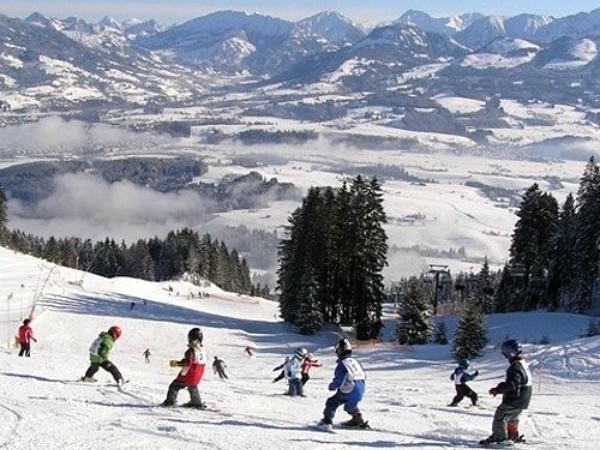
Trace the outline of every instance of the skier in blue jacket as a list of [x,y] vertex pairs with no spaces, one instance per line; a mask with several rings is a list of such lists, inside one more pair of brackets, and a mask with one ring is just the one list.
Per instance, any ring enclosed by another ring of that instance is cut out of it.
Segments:
[[342,423],[343,426],[352,427],[369,428],[368,423],[364,420],[358,405],[362,399],[365,392],[366,373],[360,363],[352,356],[352,347],[350,341],[345,338],[339,341],[335,348],[336,354],[338,358],[333,381],[329,384],[328,389],[337,393],[327,399],[323,413],[323,419],[318,423],[318,427],[326,431],[330,431],[336,411],[339,406],[344,405],[344,410],[353,417],[350,420]]
[[455,383],[456,394],[452,401],[448,406],[454,407],[457,406],[464,397],[469,397],[474,407],[477,405],[478,397],[477,393],[472,390],[466,383],[476,378],[479,374],[478,370],[472,373],[468,373],[467,370],[469,366],[469,361],[463,358],[459,362],[458,366],[451,375],[450,378]]

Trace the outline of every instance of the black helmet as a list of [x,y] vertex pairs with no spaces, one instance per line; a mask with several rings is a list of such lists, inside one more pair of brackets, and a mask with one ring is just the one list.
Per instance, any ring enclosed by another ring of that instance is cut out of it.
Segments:
[[464,358],[460,360],[459,360],[458,364],[460,368],[466,369],[468,368],[470,363],[468,359]]
[[197,342],[202,345],[203,338],[203,334],[202,330],[198,327],[196,327],[189,330],[188,335],[188,343]]
[[342,338],[337,344],[335,348],[336,356],[341,357],[350,354],[352,351],[352,346],[348,338]]
[[511,359],[522,354],[522,350],[521,346],[518,341],[514,340],[513,338],[502,343],[501,348],[501,352],[506,359]]

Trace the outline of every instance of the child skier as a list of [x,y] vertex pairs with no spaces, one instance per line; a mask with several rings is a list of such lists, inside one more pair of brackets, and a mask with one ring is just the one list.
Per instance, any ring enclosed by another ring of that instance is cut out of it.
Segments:
[[312,367],[322,367],[322,364],[319,363],[317,359],[314,359],[314,355],[312,353],[308,353],[304,359],[301,366],[301,383],[304,387],[310,378],[309,372]]
[[521,442],[525,441],[518,431],[519,416],[529,406],[532,394],[532,374],[522,354],[522,347],[516,340],[512,339],[504,342],[501,346],[501,352],[510,364],[507,370],[505,381],[490,389],[489,393],[494,396],[502,393],[503,398],[495,413],[492,426],[492,435],[479,442],[483,445],[489,445],[497,443]]
[[150,363],[150,359],[151,353],[148,347],[143,353],[143,355],[145,359],[145,363],[148,364]]
[[275,383],[285,378],[285,372],[283,369],[288,362],[289,362],[290,358],[289,356],[286,356],[285,361],[281,364],[277,366],[273,369],[273,371],[277,371],[279,370],[281,371],[280,374],[271,382]]
[[214,360],[212,365],[213,369],[213,373],[218,375],[219,376],[221,380],[226,379],[228,379],[228,377],[225,371],[225,370],[227,366],[224,360],[220,359],[216,356],[215,355]]
[[121,335],[121,329],[117,326],[112,326],[105,332],[101,332],[98,337],[93,342],[89,349],[90,365],[85,374],[80,381],[91,382],[97,382],[94,376],[100,367],[107,371],[111,374],[118,385],[122,385],[124,380],[119,370],[109,359],[110,353],[113,349],[114,343]]
[[328,389],[331,391],[337,390],[335,394],[327,399],[323,413],[323,419],[319,422],[317,426],[324,431],[331,431],[334,416],[338,407],[344,404],[344,410],[353,417],[351,420],[342,423],[343,426],[352,427],[369,428],[368,423],[364,420],[358,405],[362,399],[365,391],[365,385],[366,375],[364,370],[360,363],[352,356],[352,347],[350,341],[345,338],[339,341],[335,348],[338,359],[333,381],[329,385]]
[[306,356],[307,352],[306,348],[297,348],[294,352],[294,354],[285,364],[283,368],[285,376],[288,381],[288,390],[287,395],[292,396],[303,396],[303,386],[301,382],[301,366],[302,362]]
[[202,346],[203,338],[203,334],[201,328],[195,327],[188,332],[188,348],[182,360],[170,360],[171,367],[183,367],[174,381],[169,385],[167,397],[161,406],[175,406],[179,390],[186,388],[190,394],[190,402],[182,405],[188,407],[202,409],[207,407],[201,400],[200,394],[198,390],[198,385],[202,378],[204,372],[206,361],[204,350]]
[[37,342],[36,338],[33,336],[33,332],[30,326],[30,319],[28,318],[23,321],[23,325],[20,326],[18,330],[18,342],[20,346],[19,357],[30,357],[30,351],[31,341]]
[[469,361],[466,359],[460,359],[458,366],[451,375],[450,379],[454,381],[456,392],[456,394],[452,401],[448,406],[454,407],[457,406],[464,397],[469,397],[474,407],[477,405],[478,395],[466,383],[476,378],[479,374],[478,370],[471,374],[467,372],[469,365]]

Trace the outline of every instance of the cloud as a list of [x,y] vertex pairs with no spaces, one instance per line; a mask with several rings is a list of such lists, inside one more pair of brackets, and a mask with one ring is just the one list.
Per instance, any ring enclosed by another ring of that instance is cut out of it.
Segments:
[[90,124],[76,120],[66,121],[59,117],[47,117],[36,122],[15,126],[6,127],[2,129],[2,139],[0,143],[0,148],[10,152],[19,151],[30,153],[38,151],[59,150],[73,154],[85,153],[97,146],[104,148],[131,143],[134,143],[139,146],[149,142],[165,142],[173,140],[167,136],[148,133],[135,133],[120,127],[103,124]]
[[16,200],[9,200],[8,205],[8,216],[10,228],[45,237],[53,236],[60,237],[75,236],[97,240],[103,239],[108,236],[118,241],[123,239],[129,243],[140,238],[164,237],[169,231],[185,227],[196,228],[209,219],[215,205],[193,192],[187,191],[167,194],[136,186],[126,181],[110,184],[98,177],[90,174],[69,174],[57,177],[55,189],[49,197],[32,206],[28,206]]

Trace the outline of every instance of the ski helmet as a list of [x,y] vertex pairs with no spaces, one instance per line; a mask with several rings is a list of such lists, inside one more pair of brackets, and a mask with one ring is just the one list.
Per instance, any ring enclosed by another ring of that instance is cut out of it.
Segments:
[[335,348],[336,356],[341,357],[351,353],[352,351],[352,346],[348,338],[342,338],[337,344]]
[[514,339],[510,339],[502,343],[501,348],[501,352],[506,359],[511,359],[522,354],[522,349],[520,343]]
[[108,331],[108,334],[116,341],[121,336],[122,332],[120,327],[116,326],[111,326]]
[[308,353],[306,356],[307,359],[312,360],[314,357],[313,353]]
[[298,348],[294,351],[294,355],[299,359],[303,359],[306,357],[308,353],[306,348]]
[[458,364],[460,368],[466,369],[468,368],[470,363],[468,359],[464,358],[460,360],[459,360]]
[[203,334],[202,330],[198,327],[197,327],[190,329],[188,333],[188,343],[197,342],[202,345],[203,338]]

